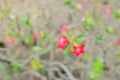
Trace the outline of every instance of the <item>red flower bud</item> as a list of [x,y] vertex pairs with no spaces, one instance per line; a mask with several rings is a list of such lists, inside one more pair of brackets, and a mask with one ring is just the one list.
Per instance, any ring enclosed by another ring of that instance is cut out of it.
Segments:
[[35,42],[38,38],[38,35],[36,34],[33,35],[33,39]]

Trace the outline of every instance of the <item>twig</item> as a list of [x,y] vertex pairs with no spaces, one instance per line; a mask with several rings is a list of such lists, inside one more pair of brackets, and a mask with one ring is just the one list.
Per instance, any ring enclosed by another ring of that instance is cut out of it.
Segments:
[[24,71],[21,76],[23,77],[24,76],[28,74],[32,74],[33,75],[41,80],[47,80],[45,77],[34,71]]
[[71,80],[76,80],[72,74],[65,65],[61,63],[56,61],[57,62],[50,63],[51,67],[52,66],[56,65],[61,67],[66,73],[67,75],[70,79]]

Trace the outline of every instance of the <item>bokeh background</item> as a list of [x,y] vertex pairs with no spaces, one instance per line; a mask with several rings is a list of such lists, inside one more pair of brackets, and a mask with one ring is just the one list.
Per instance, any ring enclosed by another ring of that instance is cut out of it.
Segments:
[[[89,75],[91,74],[91,67],[94,60],[94,58],[99,57],[104,61],[105,65],[102,76],[101,75],[102,80],[119,80],[120,78],[120,53],[119,46],[116,41],[120,38],[120,23],[118,19],[114,16],[114,12],[119,9],[120,9],[120,1],[118,0],[69,0],[74,2],[74,5],[67,5],[63,2],[66,0],[0,0],[0,46],[1,44],[0,51],[0,80],[99,80],[97,79],[89,79]],[[60,35],[59,30],[66,24],[70,24],[75,29],[75,33],[78,34],[84,34],[89,40],[85,47],[85,57],[84,55],[77,57],[72,54],[69,55],[69,58],[66,59],[62,54],[62,50],[58,49],[56,46],[58,42]],[[40,46],[40,50],[38,50],[34,52],[33,49],[37,50],[36,49],[33,45],[31,46],[26,45],[23,41],[24,41],[24,35],[32,35],[32,33],[35,33],[40,35],[44,34],[42,33],[45,32],[46,37],[45,39],[41,39],[37,42],[37,46]],[[101,22],[99,23],[95,22],[94,29],[92,30],[86,30],[82,23],[81,19],[85,17],[87,15],[97,17],[97,20]],[[38,72],[33,70],[30,66],[30,64],[33,59],[36,59],[40,61],[42,66],[41,70],[43,70],[43,74]],[[29,15],[29,19],[31,24],[32,24],[32,28],[29,29],[25,27],[25,25],[20,21],[25,15]],[[7,37],[13,35],[14,34],[20,34],[23,36],[19,39],[14,41],[14,43],[10,44],[7,43]],[[105,40],[96,41],[96,37],[99,35],[103,35],[101,36],[105,38]],[[111,14],[108,14],[104,11],[109,8],[112,9],[112,10]],[[111,33],[105,31],[107,27],[111,27]],[[22,67],[19,71],[19,67],[23,66]],[[15,18],[16,22],[13,21]],[[14,64],[11,66],[12,62]],[[15,71],[13,68],[14,65]]]

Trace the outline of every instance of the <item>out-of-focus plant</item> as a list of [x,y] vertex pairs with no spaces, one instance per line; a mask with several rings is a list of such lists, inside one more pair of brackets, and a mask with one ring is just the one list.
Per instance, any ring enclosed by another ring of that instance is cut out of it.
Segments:
[[84,54],[82,57],[83,61],[88,61],[89,59],[89,55],[88,54]]
[[120,20],[120,9],[119,9],[115,11],[114,10],[114,15],[116,19]]
[[111,26],[107,27],[106,26],[105,30],[107,34],[115,34],[115,29]]
[[36,59],[32,59],[31,63],[30,64],[30,68],[41,73],[45,72],[44,71],[44,67],[41,63],[40,60]]
[[0,10],[0,19],[3,20],[9,16],[11,9],[10,11],[10,7],[7,7],[9,6],[5,3],[1,3]]
[[34,41],[33,40],[31,35],[25,35],[24,38],[25,43],[26,43],[31,46],[32,46]]
[[31,18],[30,14],[25,14],[27,15],[23,15],[21,18],[21,20],[27,28],[31,28],[33,24],[32,25],[32,21],[29,20],[31,19],[30,16]]
[[92,30],[96,27],[94,27],[95,22],[94,24],[94,18],[91,16],[86,16],[84,22],[83,21],[83,26],[84,26],[86,30]]
[[116,54],[117,57],[120,58],[120,52],[119,50]]
[[35,53],[39,52],[43,50],[42,47],[38,46],[33,46],[32,49],[33,53]]
[[94,15],[94,21],[96,25],[96,26],[100,27],[104,27],[104,22],[101,18],[100,16]]
[[7,75],[6,79],[8,80],[12,80],[13,78],[13,74],[15,76],[19,76],[20,71],[24,68],[20,65],[22,64],[18,62],[13,63],[15,62],[8,64],[3,64],[0,68],[0,73]]
[[102,59],[98,57],[97,57],[95,58],[94,58],[91,68],[91,72],[89,76],[89,80],[102,80],[102,76],[104,69],[104,65],[105,67],[104,63],[103,59]]
[[76,15],[77,13],[77,9],[71,9],[71,11],[70,11],[72,15]]
[[15,74],[19,75],[19,73],[22,69],[22,66],[21,68],[20,63],[11,63],[11,69]]
[[99,34],[96,36],[96,41],[101,41],[105,40],[105,37],[103,35]]
[[66,5],[70,6],[74,4],[74,0],[63,0],[63,3]]

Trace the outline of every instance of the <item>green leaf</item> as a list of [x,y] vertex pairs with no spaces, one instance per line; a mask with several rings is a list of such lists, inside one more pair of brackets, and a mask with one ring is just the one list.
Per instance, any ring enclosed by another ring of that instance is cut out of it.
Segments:
[[96,57],[98,58],[95,58],[93,62],[92,67],[93,72],[97,73],[95,74],[100,74],[100,76],[103,72],[104,65],[104,61],[100,58]]
[[35,70],[39,69],[39,65],[40,63],[38,59],[33,59],[32,61],[32,65]]
[[89,80],[103,80],[101,79],[104,69],[104,62],[102,58],[97,57],[95,58],[94,59],[92,65],[91,71],[92,70],[89,76]]
[[89,76],[89,80],[102,80],[101,77],[102,76],[93,72],[91,72]]
[[92,16],[86,16],[85,19],[84,23],[83,23],[86,30],[93,30],[94,28],[94,20]]
[[4,71],[4,70],[3,66],[0,66],[0,73],[3,73]]
[[70,33],[65,33],[62,35],[66,36],[70,41],[72,37],[72,34]]
[[17,73],[21,70],[21,66],[17,63],[12,63],[11,66],[12,66],[12,70]]
[[42,50],[43,49],[39,46],[34,46],[33,48],[33,52],[38,52]]
[[10,65],[9,64],[5,64],[4,67],[4,72],[6,75],[11,76],[11,69],[9,69]]
[[97,23],[97,24],[99,27],[103,27],[104,26],[104,22],[101,20],[100,19]]
[[100,16],[94,15],[94,23],[98,25],[98,27],[103,27],[104,25],[104,23]]
[[79,35],[75,38],[78,39],[80,41],[84,41],[85,39],[85,35]]
[[62,53],[64,57],[64,58],[68,58],[69,55],[71,50],[71,44],[68,44],[66,48]]
[[[85,23],[87,24],[93,24],[94,19],[93,16],[86,16],[85,19]],[[93,23],[91,23],[91,22],[92,22]]]
[[116,19],[120,20],[120,9],[116,10],[116,12],[115,10],[114,15]]
[[24,23],[27,28],[31,28],[32,26],[32,22],[30,22],[30,15],[28,14],[24,15],[21,17],[22,22]]
[[31,62],[32,69],[37,70],[35,71],[42,72],[43,74],[44,71],[43,66],[38,59],[33,59]]
[[105,29],[106,33],[110,34],[114,34],[115,32],[114,33],[114,28],[110,26],[111,27],[108,27]]
[[88,54],[84,54],[82,58],[84,61],[88,61],[89,57],[89,55]]
[[76,9],[73,9],[70,11],[72,15],[76,15],[77,11]]
[[30,45],[34,44],[33,43],[33,40],[31,35],[25,35],[24,38],[25,42]]
[[72,1],[74,0],[63,0],[64,4],[70,6],[71,4],[72,6],[74,2]]
[[15,40],[19,40],[20,39],[20,35],[18,34],[13,34],[13,36]]
[[96,40],[98,41],[105,40],[105,37],[103,35],[99,34],[96,36]]
[[82,44],[83,43],[85,39],[85,35],[78,35],[74,40],[75,43],[78,44]]
[[95,74],[94,73],[90,73],[89,76],[89,80],[95,80]]
[[120,51],[119,52],[118,51],[116,55],[119,59],[120,57]]
[[90,25],[92,26],[88,25],[90,26],[84,26],[86,30],[93,30],[94,28],[94,26]]

